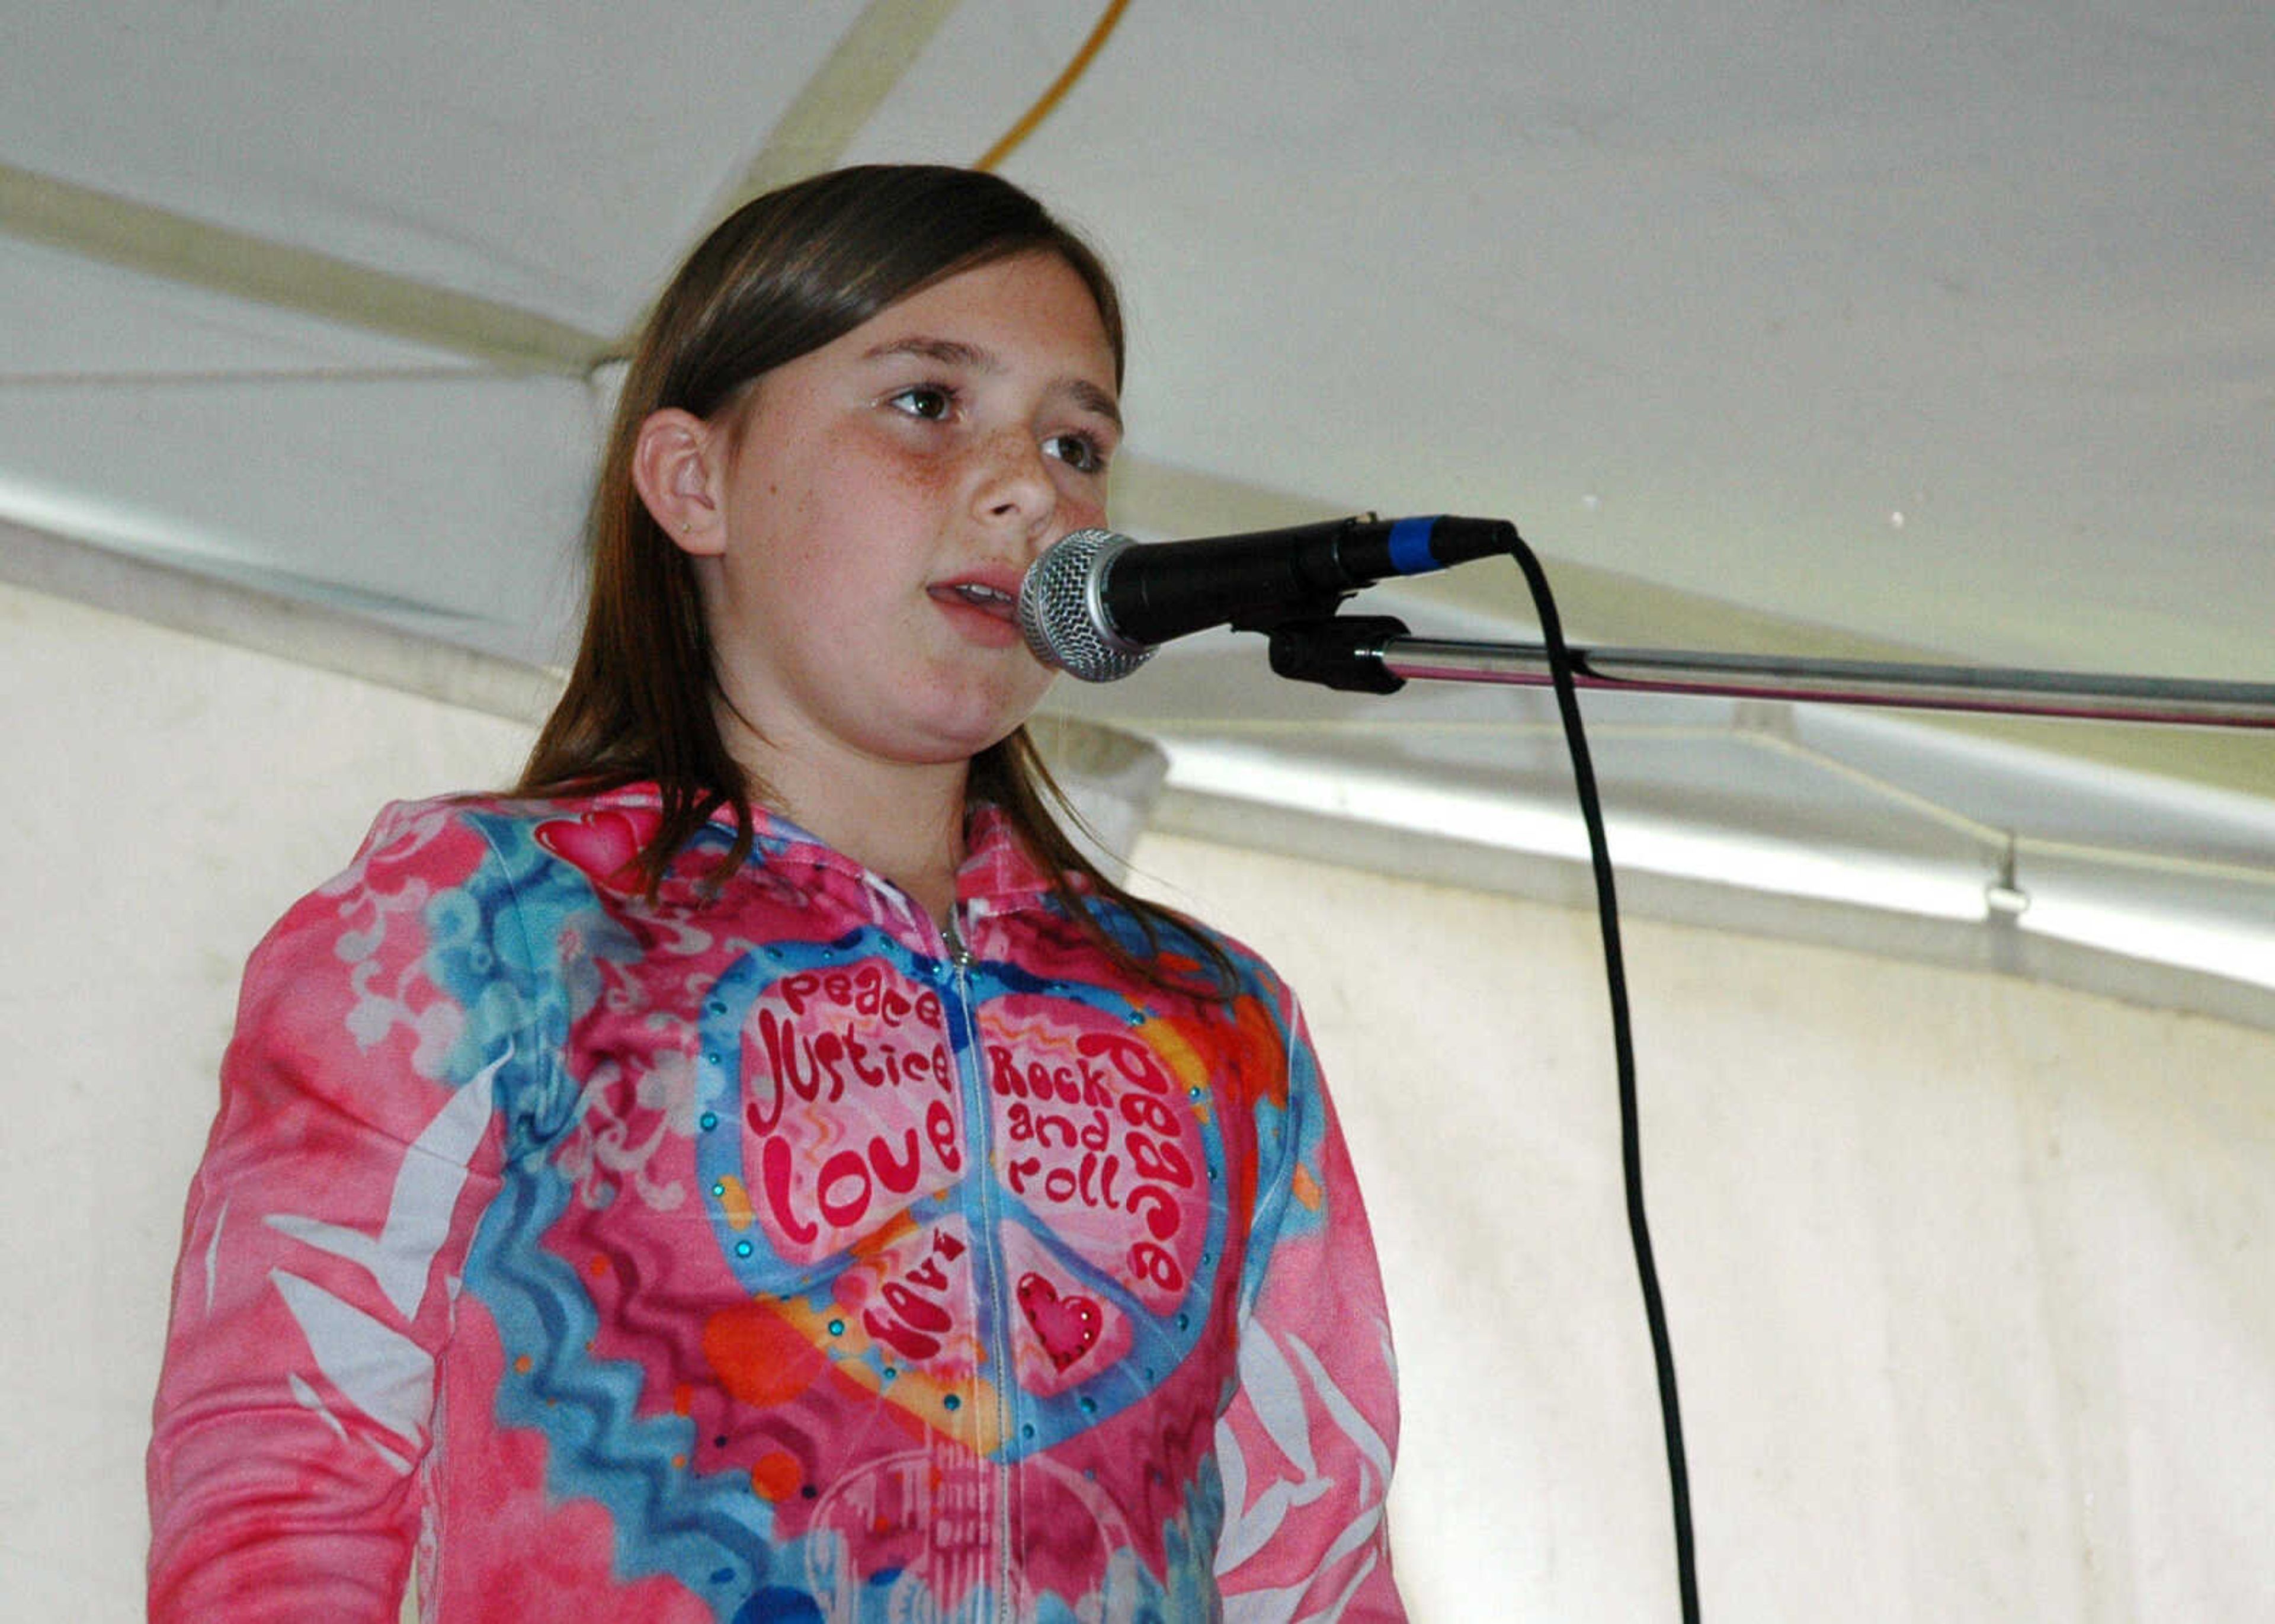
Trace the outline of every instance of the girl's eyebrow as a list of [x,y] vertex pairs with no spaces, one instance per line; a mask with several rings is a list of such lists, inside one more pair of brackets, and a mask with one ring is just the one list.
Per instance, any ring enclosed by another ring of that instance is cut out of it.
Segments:
[[989,351],[964,342],[918,335],[890,340],[875,345],[864,352],[864,360],[878,360],[900,356],[912,356],[943,365],[985,372],[1001,371],[1001,362]]
[[1107,391],[1085,379],[1072,379],[1066,385],[1069,396],[1079,407],[1108,419],[1119,431],[1122,427],[1122,420],[1115,398]]
[[[881,343],[863,352],[863,360],[879,360],[908,355],[944,366],[983,373],[998,373],[1004,370],[1000,358],[989,351],[966,342],[921,335],[913,335]],[[1110,420],[1118,430],[1123,424],[1115,395],[1086,379],[1077,377],[1065,380],[1062,387],[1078,407]]]

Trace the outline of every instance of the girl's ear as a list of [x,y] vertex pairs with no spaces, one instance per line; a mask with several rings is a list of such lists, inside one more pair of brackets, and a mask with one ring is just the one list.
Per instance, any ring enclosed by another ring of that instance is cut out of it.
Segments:
[[635,444],[631,469],[633,483],[653,517],[671,541],[692,555],[716,555],[725,549],[725,529],[718,497],[718,481],[725,472],[713,465],[724,450],[724,440],[706,421],[683,410],[669,407],[652,413],[642,422]]

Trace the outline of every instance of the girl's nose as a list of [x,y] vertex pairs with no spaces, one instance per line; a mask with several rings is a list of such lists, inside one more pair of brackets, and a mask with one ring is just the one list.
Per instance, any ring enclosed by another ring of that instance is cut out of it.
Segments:
[[1008,521],[1033,525],[1047,520],[1056,506],[1057,491],[1039,443],[1023,430],[1009,429],[990,438],[980,449],[981,466],[974,496],[975,512],[982,518],[998,525]]

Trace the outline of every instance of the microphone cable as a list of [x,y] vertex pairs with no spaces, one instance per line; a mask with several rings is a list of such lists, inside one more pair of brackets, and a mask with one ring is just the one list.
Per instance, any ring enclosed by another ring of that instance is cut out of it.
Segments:
[[1507,528],[1509,554],[1523,574],[1536,612],[1574,773],[1576,795],[1589,843],[1610,1001],[1617,1077],[1626,1212],[1652,1346],[1669,1475],[1682,1613],[1685,1624],[1698,1624],[1700,1613],[1688,1475],[1672,1347],[1644,1207],[1636,1064],[1614,883],[1599,794],[1577,699],[1573,662],[1546,572],[1512,525]]

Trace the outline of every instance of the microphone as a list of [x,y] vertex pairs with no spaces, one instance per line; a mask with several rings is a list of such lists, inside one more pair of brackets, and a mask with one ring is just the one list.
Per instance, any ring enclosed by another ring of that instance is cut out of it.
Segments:
[[1435,516],[1387,521],[1361,517],[1217,538],[1146,544],[1101,528],[1072,532],[1043,551],[1023,578],[1017,616],[1028,646],[1038,660],[1089,683],[1116,680],[1138,668],[1161,642],[1219,624],[1260,631],[1286,620],[1328,617],[1350,593],[1388,577],[1424,573],[1511,550],[1515,532],[1506,521]]

